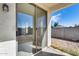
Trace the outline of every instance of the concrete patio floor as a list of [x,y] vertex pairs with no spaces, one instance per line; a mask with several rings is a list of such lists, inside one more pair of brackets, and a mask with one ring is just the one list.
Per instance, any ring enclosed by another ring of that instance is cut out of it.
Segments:
[[41,51],[40,51],[35,54],[27,53],[29,52],[19,51],[18,54],[20,56],[73,56],[69,54],[61,51],[57,49],[51,47],[47,47],[45,48]]
[[61,51],[51,47],[47,47],[45,48],[41,51],[38,53],[34,55],[36,56],[71,56],[71,55]]

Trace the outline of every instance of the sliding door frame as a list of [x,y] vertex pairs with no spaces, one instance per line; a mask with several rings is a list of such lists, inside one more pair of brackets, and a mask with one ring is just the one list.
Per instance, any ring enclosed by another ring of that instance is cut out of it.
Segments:
[[[36,30],[36,26],[37,14],[37,8],[41,9],[41,10],[45,11],[46,15],[46,47],[47,45],[47,22],[48,24],[47,20],[48,16],[47,18],[47,11],[37,5],[36,5],[33,3],[27,3],[34,6],[35,8],[34,14],[35,12],[34,16],[33,21],[33,39],[34,37],[33,41],[33,43],[35,39],[36,40],[35,44],[37,45],[37,41],[36,32],[37,28]],[[17,16],[16,18],[16,31],[17,29]],[[16,9],[17,7],[18,2],[16,5]],[[17,14],[17,11],[16,12]],[[17,40],[16,39],[16,41],[17,41]],[[37,49],[37,46],[36,47]],[[37,54],[37,51],[36,52]]]
[[[33,3],[28,3],[30,4],[34,6],[35,6],[35,10],[34,23],[34,32],[35,30],[34,35],[36,42],[36,46],[37,44],[37,42],[36,31],[37,30],[36,27],[37,15],[37,8],[38,8],[42,10],[46,13],[46,31],[45,29],[46,33],[46,47],[47,45],[47,37],[48,39],[47,35],[48,31],[47,33],[47,27],[48,21],[47,23],[48,19],[47,21],[48,16],[47,18],[48,15],[46,10],[37,5]],[[37,49],[37,46],[36,47]]]

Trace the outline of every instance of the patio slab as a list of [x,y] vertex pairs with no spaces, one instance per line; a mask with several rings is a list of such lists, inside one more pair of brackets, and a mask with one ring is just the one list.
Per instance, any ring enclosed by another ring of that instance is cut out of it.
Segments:
[[41,51],[34,56],[71,56],[71,55],[61,51],[51,47],[47,47],[45,48]]

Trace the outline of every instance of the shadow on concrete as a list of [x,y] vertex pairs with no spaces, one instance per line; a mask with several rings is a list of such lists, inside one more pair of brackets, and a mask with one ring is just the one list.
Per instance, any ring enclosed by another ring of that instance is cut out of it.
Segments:
[[34,56],[66,56],[64,55],[63,55],[52,53],[42,51],[37,54]]

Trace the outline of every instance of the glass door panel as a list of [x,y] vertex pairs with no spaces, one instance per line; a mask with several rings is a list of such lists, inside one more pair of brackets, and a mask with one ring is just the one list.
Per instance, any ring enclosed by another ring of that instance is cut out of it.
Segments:
[[[46,12],[40,8],[37,7],[36,10],[36,46],[37,52],[41,50],[42,48],[42,43],[46,29]],[[44,43],[43,42],[43,44],[44,44]]]
[[30,55],[28,54],[33,54],[34,48],[36,48],[36,46],[33,46],[33,42],[35,38],[33,37],[35,36],[34,33],[35,32],[34,27],[34,18],[35,12],[34,14],[35,10],[35,7],[33,5],[22,3],[24,4],[21,3],[19,4],[17,4],[17,32],[16,30],[18,44],[18,51],[20,54],[24,53]]

